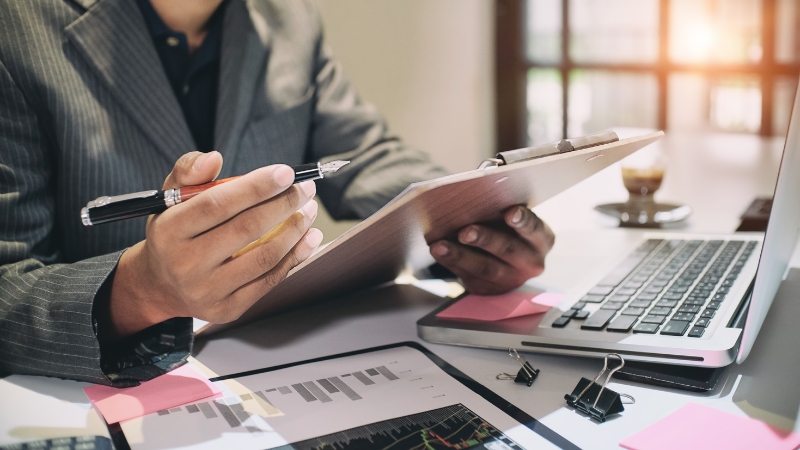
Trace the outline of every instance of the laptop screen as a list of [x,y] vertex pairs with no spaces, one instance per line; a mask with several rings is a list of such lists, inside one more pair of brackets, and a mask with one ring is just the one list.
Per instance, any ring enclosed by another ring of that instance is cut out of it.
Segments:
[[798,89],[792,110],[790,123],[788,131],[773,199],[773,203],[755,281],[750,305],[737,358],[737,363],[742,363],[750,352],[780,284],[787,272],[797,242],[800,229],[800,203],[797,198],[800,187],[800,89]]

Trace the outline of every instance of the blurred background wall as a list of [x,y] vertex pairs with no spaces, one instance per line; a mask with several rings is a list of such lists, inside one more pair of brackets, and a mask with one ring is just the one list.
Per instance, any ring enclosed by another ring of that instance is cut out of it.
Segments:
[[[475,168],[479,162],[494,152],[495,138],[494,123],[494,2],[486,0],[317,0],[322,17],[327,41],[363,98],[377,106],[387,119],[391,130],[411,145],[429,153],[436,162],[453,172]],[[336,224],[322,214],[315,224],[323,230],[327,242],[351,226],[353,222]]]

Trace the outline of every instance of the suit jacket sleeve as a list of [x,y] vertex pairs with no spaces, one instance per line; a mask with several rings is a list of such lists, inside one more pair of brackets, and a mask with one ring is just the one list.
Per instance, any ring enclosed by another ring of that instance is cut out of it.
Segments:
[[120,386],[136,385],[141,380],[149,379],[183,363],[191,348],[191,319],[172,319],[102,351],[97,338],[93,310],[94,300],[115,269],[122,251],[68,264],[61,263],[56,242],[58,234],[54,228],[53,159],[47,134],[40,125],[40,119],[0,60],[0,372],[54,376]]
[[[310,161],[321,160],[346,159],[352,162],[332,176],[328,177],[323,181],[329,185],[319,188],[318,193],[331,215],[337,219],[365,218],[381,208],[410,184],[446,175],[445,171],[431,162],[427,155],[406,145],[397,137],[390,134],[386,122],[376,108],[360,99],[353,85],[344,73],[340,64],[335,60],[320,31],[317,48],[315,74],[316,98],[316,109],[313,121],[310,145]],[[317,25],[321,31],[321,26],[317,16]]]

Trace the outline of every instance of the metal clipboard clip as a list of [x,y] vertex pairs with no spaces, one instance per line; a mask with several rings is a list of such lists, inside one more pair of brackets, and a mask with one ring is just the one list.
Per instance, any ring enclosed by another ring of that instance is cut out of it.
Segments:
[[567,139],[563,139],[559,141],[525,148],[497,153],[496,157],[484,160],[478,167],[479,170],[489,169],[522,161],[589,148],[619,141],[617,134],[612,131],[606,131],[601,133],[575,138]]

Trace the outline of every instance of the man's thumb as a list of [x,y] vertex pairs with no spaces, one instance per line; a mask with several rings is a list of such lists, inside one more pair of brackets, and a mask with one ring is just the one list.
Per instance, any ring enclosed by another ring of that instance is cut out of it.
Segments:
[[164,182],[163,189],[179,188],[185,186],[202,184],[214,180],[220,172],[222,165],[222,157],[220,153],[216,151],[207,153],[197,152],[191,152],[183,155],[176,163],[173,169]]

